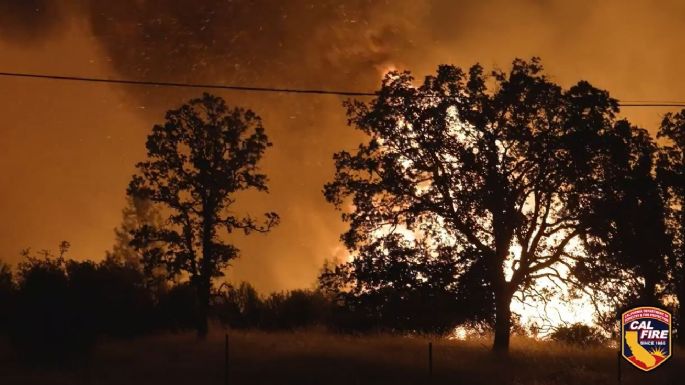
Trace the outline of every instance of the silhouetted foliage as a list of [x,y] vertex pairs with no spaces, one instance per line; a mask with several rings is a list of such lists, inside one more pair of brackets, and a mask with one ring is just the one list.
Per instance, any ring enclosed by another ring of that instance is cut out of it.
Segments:
[[322,293],[318,291],[298,290],[277,293],[273,293],[266,297],[261,297],[250,284],[243,282],[237,288],[230,285],[222,285],[222,290],[215,294],[212,307],[213,312],[222,323],[231,327],[239,329],[250,328],[258,328],[268,330],[291,330],[307,328],[317,326],[331,326],[333,306],[330,300]]
[[262,327],[266,329],[291,330],[308,328],[316,326],[324,326],[329,325],[332,308],[330,301],[320,291],[299,290],[287,291],[289,292],[274,293],[267,297],[264,302],[263,318]]
[[172,286],[160,299],[157,305],[156,318],[158,328],[174,331],[180,331],[193,329],[197,327],[198,308],[196,288],[187,282]]
[[42,251],[37,256],[24,251],[24,259],[18,266],[14,305],[9,318],[10,325],[9,330],[12,343],[21,356],[34,362],[49,362],[87,353],[99,336],[129,337],[165,327],[160,321],[151,293],[146,287],[143,274],[133,266],[109,258],[100,263],[64,259],[69,245],[63,241],[58,255],[53,255],[48,251]]
[[64,255],[68,251],[69,243],[63,242],[60,246],[60,253],[55,256],[46,251],[42,251],[39,256],[30,255],[29,249],[23,252],[25,259],[18,266],[18,279],[16,303],[11,321],[10,334],[12,343],[20,356],[35,362],[50,362],[86,352],[93,345],[95,336],[91,329],[81,330],[83,318],[80,309],[75,308],[76,302],[72,301],[69,282],[66,270]]
[[576,323],[571,325],[558,327],[549,336],[549,338],[555,341],[575,345],[580,345],[590,347],[596,347],[601,346],[606,343],[607,339],[598,329],[590,326],[578,323]]
[[[480,259],[471,266],[463,266],[448,249],[434,254],[427,253],[425,248],[415,248],[396,233],[377,240],[362,251],[363,256],[345,264],[334,266],[326,265],[319,277],[320,288],[334,298],[342,306],[338,309],[336,325],[340,329],[443,333],[453,330],[455,326],[470,321],[492,323],[493,319],[494,301],[492,291],[481,275]],[[461,279],[456,279],[461,273]]]
[[[145,249],[144,259],[147,266],[166,266],[171,275],[187,273],[198,297],[197,330],[200,336],[206,335],[212,279],[223,275],[222,270],[240,253],[236,247],[224,241],[226,235],[238,230],[248,234],[254,231],[267,233],[278,221],[278,216],[272,212],[265,214],[265,224],[259,224],[251,216],[239,217],[230,209],[235,201],[234,193],[245,190],[267,191],[267,177],[259,172],[258,164],[270,143],[265,135],[260,118],[252,111],[239,108],[229,108],[221,98],[204,93],[202,98],[192,100],[178,109],[167,112],[165,124],[154,126],[146,144],[148,160],[137,164],[138,174],[134,175],[128,190],[129,195],[146,199],[161,206],[166,214],[163,227],[155,228],[148,226],[138,229],[132,245],[141,250]],[[155,247],[160,242],[164,247]]]
[[664,193],[667,211],[665,220],[667,233],[671,240],[669,256],[669,291],[674,294],[678,301],[675,317],[677,334],[680,341],[685,341],[685,331],[683,327],[685,322],[685,265],[685,109],[678,113],[669,113],[664,117],[657,136],[667,143],[661,147],[657,164],[658,170],[658,177]]
[[[147,286],[146,277],[135,267],[126,263],[118,263],[112,260],[107,259],[96,265],[95,277],[83,277],[81,284],[86,285],[85,289],[98,293],[98,297],[92,298],[98,304],[94,307],[99,310],[100,332],[109,336],[128,337],[142,334],[158,327],[155,319],[154,308],[154,302],[159,293],[151,290]],[[76,278],[70,272],[70,281],[77,283]]]
[[662,189],[658,180],[655,166],[657,146],[646,130],[632,126],[626,121],[618,121],[611,132],[605,136],[606,146],[604,180],[599,189],[603,192],[594,198],[590,230],[581,238],[586,247],[586,252],[596,256],[594,260],[580,261],[573,266],[574,277],[578,278],[577,287],[604,293],[604,302],[612,305],[612,310],[605,314],[600,314],[599,321],[610,329],[614,327],[616,315],[624,308],[639,305],[659,305],[668,279],[667,262],[670,246],[670,240],[665,227],[666,208]]
[[[511,322],[510,303],[515,292],[530,288],[542,277],[565,280],[559,269],[571,266],[579,259],[593,258],[583,253],[574,253],[570,246],[582,235],[588,235],[594,200],[599,193],[607,165],[603,162],[607,135],[614,127],[618,104],[608,93],[582,81],[565,91],[544,76],[538,58],[530,61],[515,60],[511,72],[493,71],[488,77],[478,64],[466,73],[457,67],[444,65],[417,87],[410,73],[391,72],[386,76],[375,100],[369,103],[354,101],[346,103],[350,124],[370,138],[353,152],[343,151],[335,154],[336,178],[324,187],[327,200],[345,211],[342,218],[350,223],[350,229],[342,236],[346,246],[354,253],[355,265],[375,265],[379,256],[386,252],[383,238],[400,233],[410,247],[432,257],[449,254],[458,277],[471,268],[481,269],[474,275],[483,279],[478,284],[493,291],[495,307],[495,349],[508,349]],[[365,290],[376,291],[375,278],[352,269],[350,284],[362,284]],[[413,279],[419,280],[418,270],[412,269]],[[377,270],[379,276],[385,276],[388,270]]]
[[243,282],[236,288],[228,285],[225,292],[221,298],[226,311],[223,318],[225,322],[232,327],[241,328],[257,327],[261,326],[262,316],[264,305],[262,300],[256,290],[248,283]]
[[10,266],[0,260],[0,335],[6,334],[10,317],[13,313],[15,294],[15,288],[13,276]]

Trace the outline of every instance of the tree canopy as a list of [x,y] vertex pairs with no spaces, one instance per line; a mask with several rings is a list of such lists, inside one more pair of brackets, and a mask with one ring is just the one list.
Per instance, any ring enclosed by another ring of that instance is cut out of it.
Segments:
[[[606,151],[603,182],[598,186],[600,192],[593,206],[594,215],[590,223],[591,230],[583,239],[588,253],[595,257],[574,266],[575,277],[579,278],[578,286],[601,290],[608,294],[614,307],[620,308],[631,304],[658,305],[667,276],[667,259],[669,247],[669,239],[665,227],[665,202],[656,171],[656,162],[657,145],[646,130],[633,126],[626,119],[617,122],[606,136]],[[615,318],[612,313],[611,322]]]
[[[606,161],[608,136],[614,129],[618,104],[608,93],[582,81],[565,90],[547,78],[538,59],[515,60],[509,73],[497,69],[487,75],[481,65],[474,65],[466,72],[455,66],[444,65],[420,84],[407,72],[391,72],[385,77],[376,99],[369,103],[350,101],[346,105],[350,124],[370,138],[353,152],[342,151],[334,155],[336,171],[334,179],[323,189],[327,200],[344,211],[343,219],[351,225],[342,238],[357,260],[375,259],[388,253],[384,248],[384,239],[400,234],[417,250],[426,249],[435,259],[447,252],[453,256],[457,270],[455,281],[475,268],[483,279],[480,285],[490,287],[495,297],[495,348],[508,349],[511,315],[509,307],[514,294],[532,287],[539,278],[550,277],[563,280],[577,262],[590,257],[581,252],[580,238],[590,236],[596,205],[607,177],[615,172]],[[363,275],[352,273],[351,278],[372,287]]]
[[677,113],[668,113],[664,117],[657,136],[665,142],[660,149],[657,164],[657,174],[662,187],[666,210],[665,220],[667,233],[671,241],[669,249],[669,286],[670,292],[674,293],[679,302],[677,318],[680,341],[685,339],[684,321],[685,317],[685,260],[685,109]]

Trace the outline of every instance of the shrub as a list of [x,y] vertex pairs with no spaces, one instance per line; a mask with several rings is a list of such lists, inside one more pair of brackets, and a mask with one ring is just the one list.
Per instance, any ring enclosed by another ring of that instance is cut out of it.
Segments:
[[559,342],[576,345],[600,345],[605,343],[607,339],[598,329],[590,326],[579,323],[575,323],[568,326],[557,327],[549,337],[553,340]]

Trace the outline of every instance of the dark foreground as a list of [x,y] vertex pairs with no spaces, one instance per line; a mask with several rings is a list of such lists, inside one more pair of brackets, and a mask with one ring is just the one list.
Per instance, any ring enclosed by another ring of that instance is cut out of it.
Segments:
[[[618,384],[616,351],[608,348],[575,348],[557,344],[519,339],[514,341],[509,359],[498,357],[489,351],[487,340],[458,341],[438,340],[433,342],[433,377],[428,376],[428,338],[384,336],[361,337],[340,336],[317,332],[273,333],[231,331],[230,336],[229,361],[229,380],[231,385],[254,384],[345,384],[390,384],[394,385],[415,384]],[[197,341],[192,334],[155,336],[131,341],[111,341],[101,343],[90,359],[52,369],[26,367],[15,361],[4,344],[0,349],[0,384],[126,384],[165,385],[188,384],[224,384],[224,333],[216,331],[204,342]],[[661,367],[649,373],[643,373],[626,363],[622,364],[623,384],[685,384],[685,359],[677,349],[674,356]]]

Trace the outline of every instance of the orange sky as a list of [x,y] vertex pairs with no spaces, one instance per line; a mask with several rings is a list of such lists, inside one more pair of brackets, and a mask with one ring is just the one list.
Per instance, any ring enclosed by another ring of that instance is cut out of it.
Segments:
[[[583,78],[625,100],[685,100],[685,75],[682,70],[685,3],[677,1],[648,2],[618,1],[432,1],[420,4],[412,1],[267,1],[184,0],[171,2],[144,0],[76,0],[69,2],[0,0],[0,71],[13,71],[174,81],[220,82],[246,85],[375,90],[383,70],[392,66],[423,76],[445,62],[467,67],[477,61],[489,67],[507,68],[513,57],[541,56],[550,76],[565,87]],[[144,157],[144,140],[152,124],[161,121],[162,114],[200,91],[0,78],[0,258],[16,264],[21,248],[54,248],[62,238],[72,242],[73,257],[100,260],[113,241],[113,228],[120,222],[125,190],[135,163]],[[324,259],[345,254],[337,238],[344,228],[338,214],[322,199],[321,186],[333,176],[332,153],[357,146],[359,135],[346,126],[341,98],[329,96],[252,94],[219,92],[231,104],[249,106],[261,115],[273,144],[264,161],[264,169],[271,179],[271,194],[246,197],[239,209],[249,212],[278,211],[283,224],[267,236],[235,237],[244,254],[229,272],[230,280],[250,280],[261,292],[311,286]],[[624,110],[627,118],[654,131],[665,109]]]

